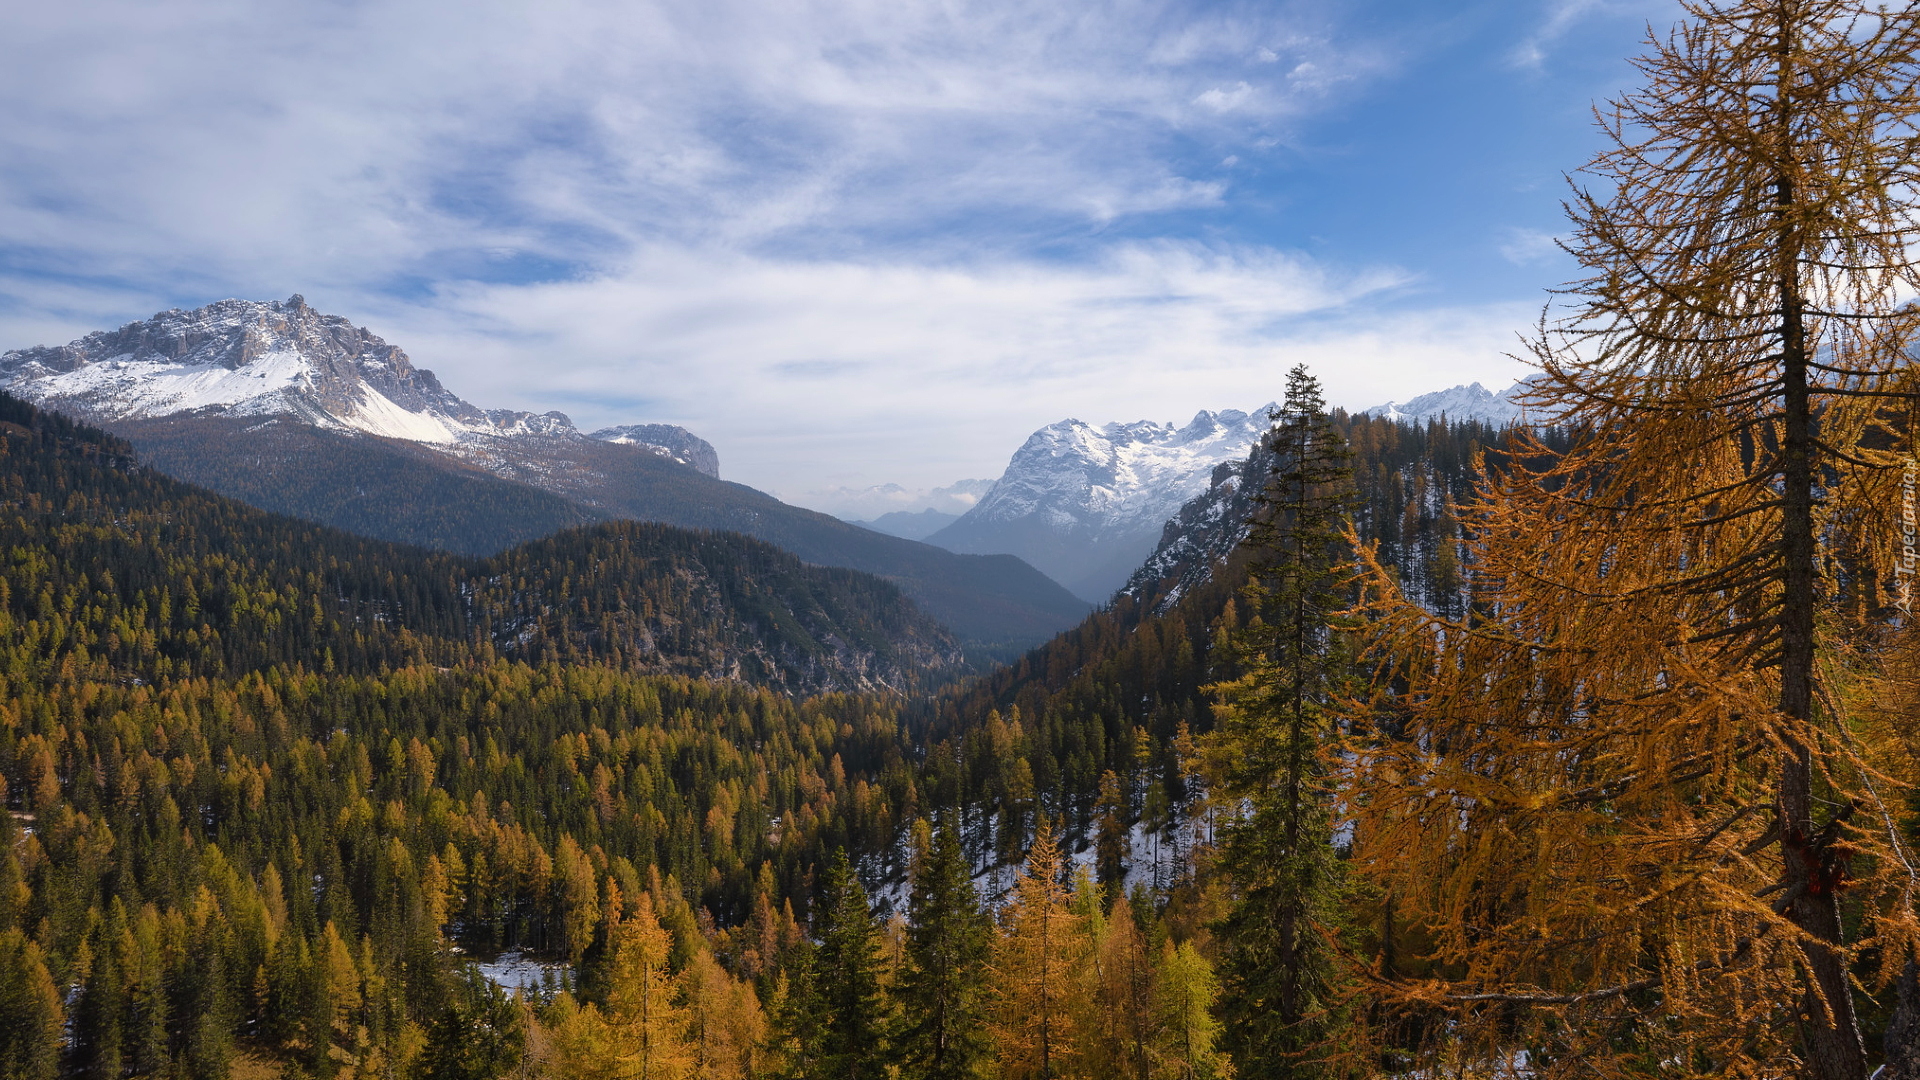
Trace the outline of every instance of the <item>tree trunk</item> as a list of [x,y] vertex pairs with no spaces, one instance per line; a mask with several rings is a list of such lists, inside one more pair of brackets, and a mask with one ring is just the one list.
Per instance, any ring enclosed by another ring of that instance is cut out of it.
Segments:
[[1920,1080],[1920,966],[1913,958],[1909,958],[1897,983],[1897,1002],[1886,1033],[1884,1047],[1886,1064],[1878,1080]]
[[[1782,756],[1779,784],[1779,811],[1782,829],[1782,880],[1792,901],[1785,914],[1809,936],[1801,946],[1810,980],[1801,1004],[1798,1025],[1809,1075],[1820,1080],[1866,1080],[1867,1064],[1844,957],[1833,947],[1843,940],[1835,884],[1823,862],[1824,851],[1814,846],[1811,750],[1804,744],[1793,744]],[[1796,273],[1786,268],[1782,283],[1782,351],[1784,382],[1783,503],[1780,710],[1803,725],[1813,720],[1815,562],[1813,516],[1813,423],[1808,386],[1808,356]],[[1789,183],[1781,181],[1778,192],[1784,209],[1794,197]]]

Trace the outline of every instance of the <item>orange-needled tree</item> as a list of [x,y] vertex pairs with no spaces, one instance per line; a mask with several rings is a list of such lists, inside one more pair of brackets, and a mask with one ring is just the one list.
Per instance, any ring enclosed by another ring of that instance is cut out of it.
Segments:
[[1371,992],[1404,1012],[1437,1014],[1422,1050],[1473,1068],[1525,1068],[1535,1075],[1805,1075],[1826,1080],[1866,1080],[1871,1062],[1855,998],[1896,974],[1914,948],[1913,867],[1888,804],[1886,766],[1854,706],[1907,621],[1897,602],[1901,469],[1911,456],[1913,243],[1919,13],[1839,0],[1686,2],[1686,20],[1636,61],[1646,85],[1598,112],[1609,144],[1575,185],[1567,250],[1587,269],[1537,336],[1531,418],[1571,430],[1574,448],[1558,455],[1522,434],[1487,460],[1477,503],[1463,508],[1472,594],[1466,617],[1446,620],[1404,601],[1378,564],[1370,575],[1379,696],[1361,707],[1345,804],[1355,823],[1355,865],[1395,901],[1397,971],[1380,971]]

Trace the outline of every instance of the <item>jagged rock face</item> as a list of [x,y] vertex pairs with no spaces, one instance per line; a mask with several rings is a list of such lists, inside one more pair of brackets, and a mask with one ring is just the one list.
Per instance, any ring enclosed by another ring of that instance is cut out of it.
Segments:
[[1171,609],[1185,593],[1206,582],[1217,566],[1224,562],[1247,536],[1252,523],[1256,497],[1273,471],[1276,456],[1263,439],[1244,460],[1220,463],[1211,471],[1208,490],[1188,501],[1164,527],[1156,547],[1120,590],[1127,595],[1150,600],[1158,613]]
[[481,410],[446,391],[431,372],[414,368],[403,351],[341,317],[320,314],[297,295],[280,302],[226,300],[192,311],[171,310],[113,331],[98,331],[68,345],[17,350],[0,355],[0,386],[40,404],[102,423],[180,415],[292,416],[317,426],[448,446],[471,437],[572,434],[572,424],[563,414]]
[[1184,427],[1145,421],[1096,426],[1070,419],[1036,431],[1013,457],[1005,473],[976,507],[927,541],[959,552],[1016,554],[1081,596],[1096,602],[1107,600],[1153,549],[1164,525],[1187,501],[1207,491],[1216,464],[1243,459],[1268,426],[1269,406],[1250,414],[1238,411],[1200,412]]
[[693,468],[716,479],[720,478],[718,456],[713,446],[683,427],[664,424],[645,424],[606,428],[591,433],[590,438],[617,444],[641,446]]
[[[403,351],[341,317],[321,314],[296,295],[282,302],[226,300],[192,311],[171,310],[113,331],[97,332],[64,346],[21,349],[0,355],[0,386],[38,404],[105,425],[187,417],[286,417],[324,429],[398,439],[431,447],[506,478],[554,488],[557,474],[578,472],[576,457],[595,458],[590,442],[563,413],[480,409],[445,390],[431,371],[415,368]],[[638,425],[595,432],[593,439],[643,450],[718,477],[718,456],[710,444],[682,428],[669,425]]]

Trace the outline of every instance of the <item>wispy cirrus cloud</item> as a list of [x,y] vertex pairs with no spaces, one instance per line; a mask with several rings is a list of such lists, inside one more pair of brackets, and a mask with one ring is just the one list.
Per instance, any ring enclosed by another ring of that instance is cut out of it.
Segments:
[[1034,231],[1217,202],[1219,183],[1184,173],[1183,145],[1270,136],[1321,94],[1278,75],[1264,53],[1364,72],[1380,61],[1312,33],[1312,8],[1229,4],[1211,8],[1138,0],[1095,8],[977,0],[959,3],[560,0],[540,5],[413,0],[377,5],[230,3],[106,3],[14,8],[0,23],[0,98],[9,110],[0,150],[0,245],[86,275],[135,277],[158,263],[202,280],[297,276],[355,283],[379,276],[552,277],[555,266],[596,269],[641,243],[666,242],[827,250],[908,242],[964,215],[982,244],[1013,242]]
[[94,1],[76,5],[11,5],[0,19],[0,348],[55,341],[174,305],[295,293],[373,327],[479,404],[568,409],[583,422],[684,421],[718,443],[733,475],[785,491],[897,481],[921,487],[992,473],[1031,428],[1073,413],[1094,420],[1259,404],[1294,360],[1319,361],[1337,401],[1358,405],[1463,378],[1498,379],[1504,307],[1418,312],[1397,303],[1431,284],[1394,260],[1309,246],[1272,229],[1274,216],[1301,216],[1274,183],[1299,155],[1340,155],[1300,133],[1392,79],[1422,42],[1411,24],[1319,0],[1134,0],[1039,5],[1008,0],[421,0],[281,6],[262,0]]

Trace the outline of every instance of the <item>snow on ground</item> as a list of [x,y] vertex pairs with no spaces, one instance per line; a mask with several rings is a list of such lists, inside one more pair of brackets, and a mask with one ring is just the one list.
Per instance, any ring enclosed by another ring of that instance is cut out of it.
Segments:
[[542,987],[549,973],[556,984],[571,972],[568,964],[535,958],[515,949],[501,954],[492,960],[479,962],[477,966],[488,980],[509,991],[522,990],[531,992]]
[[182,364],[116,359],[31,379],[34,393],[47,398],[108,398],[127,416],[163,415],[219,406],[239,405],[295,386],[311,370],[303,358],[294,350],[277,350],[262,354],[246,365],[234,369],[216,364]]
[[426,411],[415,412],[405,409],[370,386],[363,384],[360,389],[364,396],[359,406],[348,416],[341,418],[348,425],[375,435],[432,444],[451,444],[458,440],[456,432],[438,416]]

